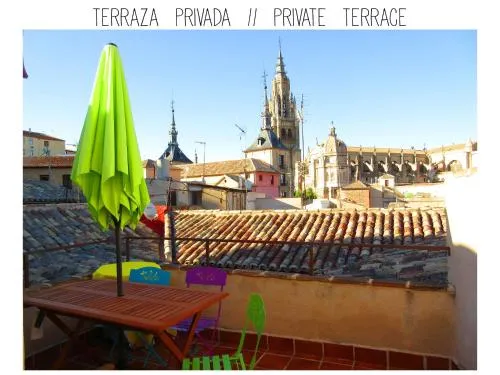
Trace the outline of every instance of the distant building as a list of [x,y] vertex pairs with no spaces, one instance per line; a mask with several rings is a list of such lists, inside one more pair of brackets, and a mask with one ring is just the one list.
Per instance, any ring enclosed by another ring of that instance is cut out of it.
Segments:
[[28,131],[23,131],[23,156],[56,156],[65,154],[65,140],[54,137],[42,133],[32,132],[30,128]]
[[148,182],[147,185],[152,204],[170,206],[177,210],[181,209],[201,209],[236,210],[243,210],[247,207],[245,197],[246,191],[243,189],[220,186],[209,185],[197,182],[190,182],[174,180],[169,180],[155,179]]
[[470,138],[466,143],[460,144],[455,144],[429,149],[427,153],[431,162],[434,166],[437,173],[442,172],[457,172],[474,169],[478,167],[477,159],[478,147],[477,142],[473,141]]
[[70,178],[74,159],[74,155],[64,155],[60,156],[49,156],[27,157],[23,157],[23,180],[32,180],[47,181],[53,184],[62,185],[66,187],[72,188],[72,184]]
[[347,148],[344,142],[338,138],[334,127],[332,126],[326,140],[309,151],[304,160],[304,180],[302,183],[302,178],[300,174],[301,163],[295,164],[296,172],[296,183],[299,187],[303,183],[305,190],[312,187],[318,198],[336,198],[336,191],[341,187],[350,183],[350,176],[347,155]]
[[181,181],[191,181],[202,182],[208,185],[229,187],[233,186],[237,183],[239,188],[254,192],[265,193],[267,197],[274,198],[279,196],[279,180],[280,172],[267,163],[259,159],[247,158],[248,159],[233,160],[201,164],[192,164],[182,166]]
[[382,175],[378,178],[378,182],[380,186],[388,187],[393,188],[395,187],[395,177],[392,175],[387,173]]

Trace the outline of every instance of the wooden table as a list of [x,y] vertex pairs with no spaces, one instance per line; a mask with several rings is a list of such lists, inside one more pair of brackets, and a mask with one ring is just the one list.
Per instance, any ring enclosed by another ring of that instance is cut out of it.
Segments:
[[[116,281],[103,279],[79,281],[37,291],[25,292],[24,297],[24,307],[36,307],[45,312],[47,317],[70,338],[67,342],[54,366],[58,368],[62,365],[73,341],[78,335],[83,326],[83,322],[87,320],[114,325],[123,328],[146,332],[155,335],[174,356],[181,363],[188,352],[194,335],[194,331],[203,310],[217,303],[228,295],[228,293],[203,291],[185,288],[180,288],[125,282],[123,284],[124,297],[116,297]],[[190,317],[193,318],[184,346],[180,347],[165,330]],[[79,319],[77,326],[73,332],[57,315],[73,317]]]

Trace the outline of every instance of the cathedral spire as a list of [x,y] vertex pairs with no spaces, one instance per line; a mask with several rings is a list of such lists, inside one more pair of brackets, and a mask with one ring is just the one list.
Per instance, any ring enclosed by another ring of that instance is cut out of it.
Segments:
[[171,144],[177,144],[177,135],[178,133],[176,129],[175,118],[174,111],[175,113],[174,106],[174,102],[172,99],[171,103],[172,117],[171,129],[169,132],[170,138],[171,136],[170,143]]
[[283,61],[282,53],[281,48],[281,41],[279,38],[279,54],[276,66],[276,74],[281,74],[286,75],[284,62]]
[[263,77],[262,75],[264,86],[265,96],[264,105],[264,109],[262,114],[263,122],[261,128],[262,129],[271,129],[271,115],[269,110],[269,106],[267,90],[267,79],[266,81],[267,75],[264,69]]

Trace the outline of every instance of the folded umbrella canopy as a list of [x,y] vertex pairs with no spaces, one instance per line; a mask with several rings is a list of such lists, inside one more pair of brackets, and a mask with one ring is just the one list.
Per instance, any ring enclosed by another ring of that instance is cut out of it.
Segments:
[[121,262],[121,230],[127,225],[134,230],[150,200],[143,174],[141,158],[134,128],[130,103],[122,64],[117,46],[113,44],[107,44],[101,54],[90,102],[73,164],[71,178],[73,182],[79,186],[87,200],[90,214],[103,230],[107,230],[112,224],[115,229],[117,277],[117,296],[123,296]]

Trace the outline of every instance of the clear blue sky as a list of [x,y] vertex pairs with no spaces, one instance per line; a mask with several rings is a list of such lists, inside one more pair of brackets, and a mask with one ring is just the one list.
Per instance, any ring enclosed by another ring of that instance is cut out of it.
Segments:
[[[241,158],[242,148],[253,141],[260,127],[263,98],[262,76],[264,68],[268,74],[268,87],[274,74],[279,37],[292,91],[298,99],[305,94],[305,145],[310,147],[327,136],[330,123],[334,121],[339,137],[351,146],[404,147],[437,147],[444,144],[463,143],[469,138],[477,139],[476,109],[476,31],[177,31],[24,31],[24,61],[30,78],[24,81],[24,116],[23,129],[42,132],[65,139],[67,143],[77,143],[85,116],[101,51],[106,43],[114,42],[119,46],[127,80],[140,150],[143,158],[157,159],[167,146],[171,121],[170,102],[174,98],[176,121],[181,149],[192,159],[196,147],[201,163],[203,150],[195,141],[206,141],[206,161]],[[235,123],[247,130],[246,145],[240,138]]]

